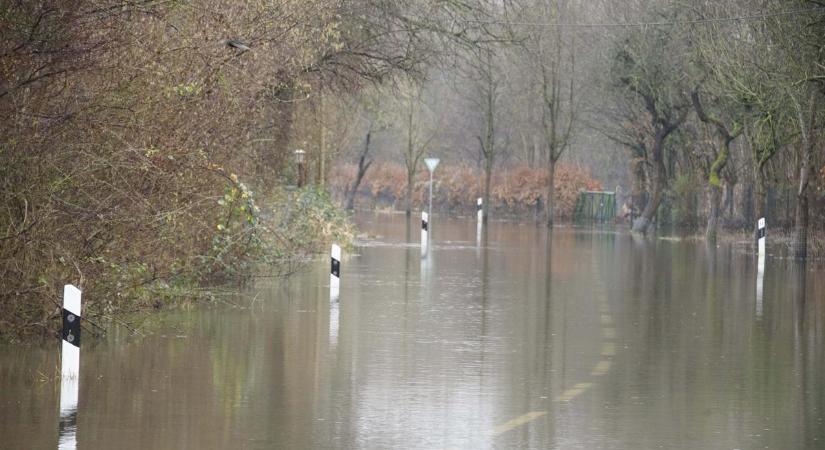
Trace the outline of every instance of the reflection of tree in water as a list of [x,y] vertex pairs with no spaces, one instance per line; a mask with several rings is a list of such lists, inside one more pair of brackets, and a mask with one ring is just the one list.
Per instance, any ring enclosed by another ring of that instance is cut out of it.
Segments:
[[[552,311],[554,303],[553,292],[554,273],[553,268],[553,248],[555,236],[552,228],[546,228],[544,235],[544,252],[543,256],[544,270],[544,296],[537,301],[539,310],[537,315],[540,319],[537,325],[539,335],[537,341],[540,347],[537,351],[541,364],[539,373],[541,377],[541,394],[549,400],[556,395],[553,388],[554,372],[553,358],[555,346],[553,316]],[[555,409],[548,407],[548,442],[556,442]],[[564,386],[564,347],[562,347],[562,375],[561,382]],[[566,301],[562,300],[562,306],[566,308]],[[565,317],[565,309],[560,316]],[[562,343],[564,343],[564,336],[562,336]]]

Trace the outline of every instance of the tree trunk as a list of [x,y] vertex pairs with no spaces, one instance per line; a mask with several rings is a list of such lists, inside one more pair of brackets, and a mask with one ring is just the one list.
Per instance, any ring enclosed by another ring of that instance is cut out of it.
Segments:
[[706,240],[713,245],[716,241],[717,235],[717,229],[720,213],[721,196],[722,196],[721,188],[718,185],[710,184],[710,206],[706,232]]
[[794,257],[803,259],[807,258],[807,242],[809,222],[809,209],[807,192],[797,196],[797,202],[795,216],[795,224],[792,247],[793,247]]
[[799,174],[799,183],[796,193],[796,199],[795,228],[793,242],[794,253],[795,257],[805,259],[807,255],[807,240],[809,221],[809,209],[808,200],[810,180],[813,174],[814,160],[814,143],[816,142],[815,129],[819,97],[817,91],[811,92],[807,122],[800,107],[798,108],[800,128],[802,132],[802,153]]
[[358,171],[353,185],[346,193],[346,201],[345,206],[346,210],[354,210],[354,201],[359,187],[368,169],[372,163],[372,161],[366,161],[366,158],[369,151],[371,136],[371,131],[367,131],[364,149],[359,158]]
[[630,216],[629,220],[631,227],[642,207],[646,206],[645,199],[645,192],[647,192],[647,184],[646,173],[644,165],[642,162],[637,162],[634,166],[632,172],[633,176],[630,197]]
[[492,155],[486,159],[485,164],[485,171],[484,192],[482,208],[482,223],[486,225],[488,221],[489,211],[491,206],[490,202],[491,180],[493,162],[492,161]]
[[720,173],[727,163],[729,155],[730,135],[728,135],[722,148],[716,157],[711,167],[709,176],[710,196],[710,208],[706,232],[706,238],[710,243],[715,243],[717,235],[717,227],[720,215],[722,181]]
[[414,172],[408,170],[407,175],[407,182],[405,198],[405,213],[407,217],[411,217],[412,207],[413,184],[414,182]]
[[326,131],[324,95],[323,88],[322,87],[319,94],[320,106],[319,111],[320,121],[320,134],[319,145],[320,149],[319,164],[319,184],[322,190],[324,189],[326,176],[326,161],[327,157],[326,152]]
[[642,213],[634,222],[632,231],[637,232],[642,234],[646,234],[655,216],[662,199],[664,191],[664,183],[659,181],[664,175],[656,175],[656,180],[653,187],[653,192]]
[[409,96],[408,127],[408,134],[407,147],[405,155],[405,161],[407,172],[407,182],[405,204],[405,213],[407,218],[411,218],[412,206],[412,197],[413,181],[417,167],[416,167],[418,160],[415,152],[413,140],[413,133],[414,113],[412,95]]
[[357,177],[351,189],[347,191],[345,203],[345,209],[351,212],[354,208],[354,203],[361,180],[361,177]]
[[372,160],[364,164],[364,158],[362,157],[359,163],[359,167],[357,175],[352,187],[347,193],[346,202],[346,210],[354,210],[354,202],[360,185],[368,169],[372,163]]
[[735,215],[735,204],[734,200],[735,192],[735,183],[731,182],[727,182],[725,185],[723,208],[725,212],[724,216],[726,216],[728,220],[732,220]]
[[757,182],[755,183],[754,204],[754,214],[755,216],[752,225],[756,230],[756,219],[767,217],[766,210],[767,206],[767,182],[761,171],[758,171],[757,176]]
[[664,144],[667,134],[663,131],[658,133],[651,153],[653,166],[653,175],[651,196],[639,218],[634,221],[632,231],[637,232],[642,234],[646,234],[657,212],[663,197],[666,186],[666,170],[663,157]]
[[754,192],[754,184],[748,180],[744,186],[740,204],[741,216],[744,220],[746,229],[751,224],[754,222],[754,202],[753,198]]
[[[691,92],[691,97],[694,107],[700,120],[705,123],[714,125],[722,139],[723,143],[710,168],[708,180],[710,191],[710,208],[706,232],[706,239],[711,243],[715,243],[717,235],[717,227],[720,215],[722,181],[722,172],[727,164],[730,157],[730,144],[741,132],[740,128],[735,125],[732,131],[728,129],[724,122],[718,118],[707,114],[701,104],[698,86]],[[733,184],[727,180],[727,187],[726,205],[732,207],[732,190]]]
[[486,116],[486,132],[484,140],[481,143],[485,158],[485,177],[484,196],[482,208],[482,222],[485,226],[488,222],[489,212],[491,206],[490,201],[491,181],[493,165],[496,152],[495,143],[495,129],[494,125],[495,115],[495,106],[494,91],[495,87],[493,78],[491,52],[487,51],[487,63],[489,78],[488,80],[489,84],[486,93],[487,107],[485,112]]
[[556,162],[553,157],[549,158],[548,171],[548,189],[546,203],[546,217],[547,219],[546,224],[548,228],[552,228],[554,224],[555,188],[555,174]]

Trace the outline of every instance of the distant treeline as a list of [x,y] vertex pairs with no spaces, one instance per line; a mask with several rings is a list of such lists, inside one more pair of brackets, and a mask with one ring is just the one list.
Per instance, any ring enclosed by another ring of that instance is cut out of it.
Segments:
[[[494,172],[491,193],[492,209],[500,216],[542,218],[547,192],[547,170],[531,168],[526,166],[500,168]],[[484,175],[482,170],[466,166],[439,165],[435,173],[433,195],[433,209],[457,214],[475,214],[477,198],[482,197],[484,189]],[[403,211],[407,184],[406,170],[402,165],[393,163],[378,163],[368,170],[358,189],[354,206],[361,209],[390,208]],[[571,221],[579,192],[583,190],[602,190],[601,182],[593,179],[587,170],[559,163],[555,176],[556,187],[555,196],[557,217],[565,221]],[[343,164],[330,172],[330,187],[336,195],[344,199],[354,183],[357,167],[351,164]],[[417,208],[427,207],[429,179],[428,169],[422,167],[417,173],[413,191],[413,205]]]

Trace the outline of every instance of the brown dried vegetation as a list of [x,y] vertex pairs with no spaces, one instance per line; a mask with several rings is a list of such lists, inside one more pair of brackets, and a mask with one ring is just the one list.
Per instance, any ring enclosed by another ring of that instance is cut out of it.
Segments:
[[[493,173],[491,196],[494,211],[508,215],[522,215],[536,211],[538,201],[546,205],[547,170],[517,166],[499,170]],[[468,166],[440,165],[437,170],[434,182],[433,208],[455,212],[475,212],[476,200],[483,194],[483,172]],[[388,203],[398,207],[402,207],[406,185],[406,171],[400,164],[382,163],[374,166],[365,177],[359,193],[362,207],[370,207],[383,203]],[[556,168],[556,183],[555,198],[558,218],[571,221],[579,192],[583,190],[602,190],[601,183],[591,177],[588,171],[580,168],[559,164]],[[330,180],[331,188],[337,192],[343,192],[345,187],[354,180],[356,168],[351,164],[346,164],[332,171],[333,176]],[[419,170],[413,192],[413,203],[419,208],[427,203],[429,175],[425,167]]]

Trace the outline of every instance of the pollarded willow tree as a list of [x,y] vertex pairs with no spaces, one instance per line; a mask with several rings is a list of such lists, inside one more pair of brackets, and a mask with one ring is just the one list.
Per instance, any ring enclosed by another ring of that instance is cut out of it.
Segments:
[[[668,185],[667,169],[665,164],[666,152],[671,151],[668,140],[671,136],[685,121],[690,108],[687,86],[689,82],[687,64],[684,55],[690,40],[682,28],[668,26],[630,27],[615,45],[611,71],[614,91],[619,100],[618,107],[624,110],[621,115],[630,119],[621,125],[647,133],[644,142],[649,198],[641,213],[632,226],[633,232],[646,233],[655,218]],[[675,22],[680,17],[674,10],[652,11],[647,20]]]
[[[783,22],[773,33],[774,40],[781,43],[782,47],[786,50],[780,70],[791,106],[799,134],[799,138],[794,148],[797,176],[795,183],[796,206],[795,210],[793,247],[794,255],[799,258],[806,258],[808,254],[808,237],[810,225],[810,206],[816,169],[823,160],[821,148],[824,143],[822,130],[823,118],[823,81],[825,81],[825,36],[822,31],[825,20],[825,9],[812,14],[799,15],[796,23]],[[813,4],[822,5],[817,2],[799,2],[800,6]]]
[[825,12],[820,1],[786,1],[764,0],[757,2],[731,1],[706,6],[710,14],[740,18],[757,7],[763,14],[756,19],[709,24],[702,40],[704,58],[720,93],[724,94],[746,112],[744,129],[754,151],[751,166],[757,180],[758,191],[756,209],[759,216],[770,215],[765,209],[768,179],[786,179],[780,183],[794,186],[795,207],[793,248],[795,256],[806,257],[811,185],[815,177],[815,169],[823,160],[817,148],[823,144],[821,135],[823,89],[822,84],[824,68],[822,51],[825,40],[821,31],[825,18]]
[[[691,99],[695,110],[700,121],[715,128],[719,144],[712,151],[711,162],[708,172],[707,179],[710,192],[710,202],[708,214],[708,218],[705,235],[707,240],[712,243],[716,242],[718,224],[720,216],[722,193],[722,174],[731,160],[731,144],[743,131],[742,124],[734,120],[725,121],[717,115],[707,112],[700,97],[699,85],[691,93]],[[715,104],[723,103],[716,99]]]

